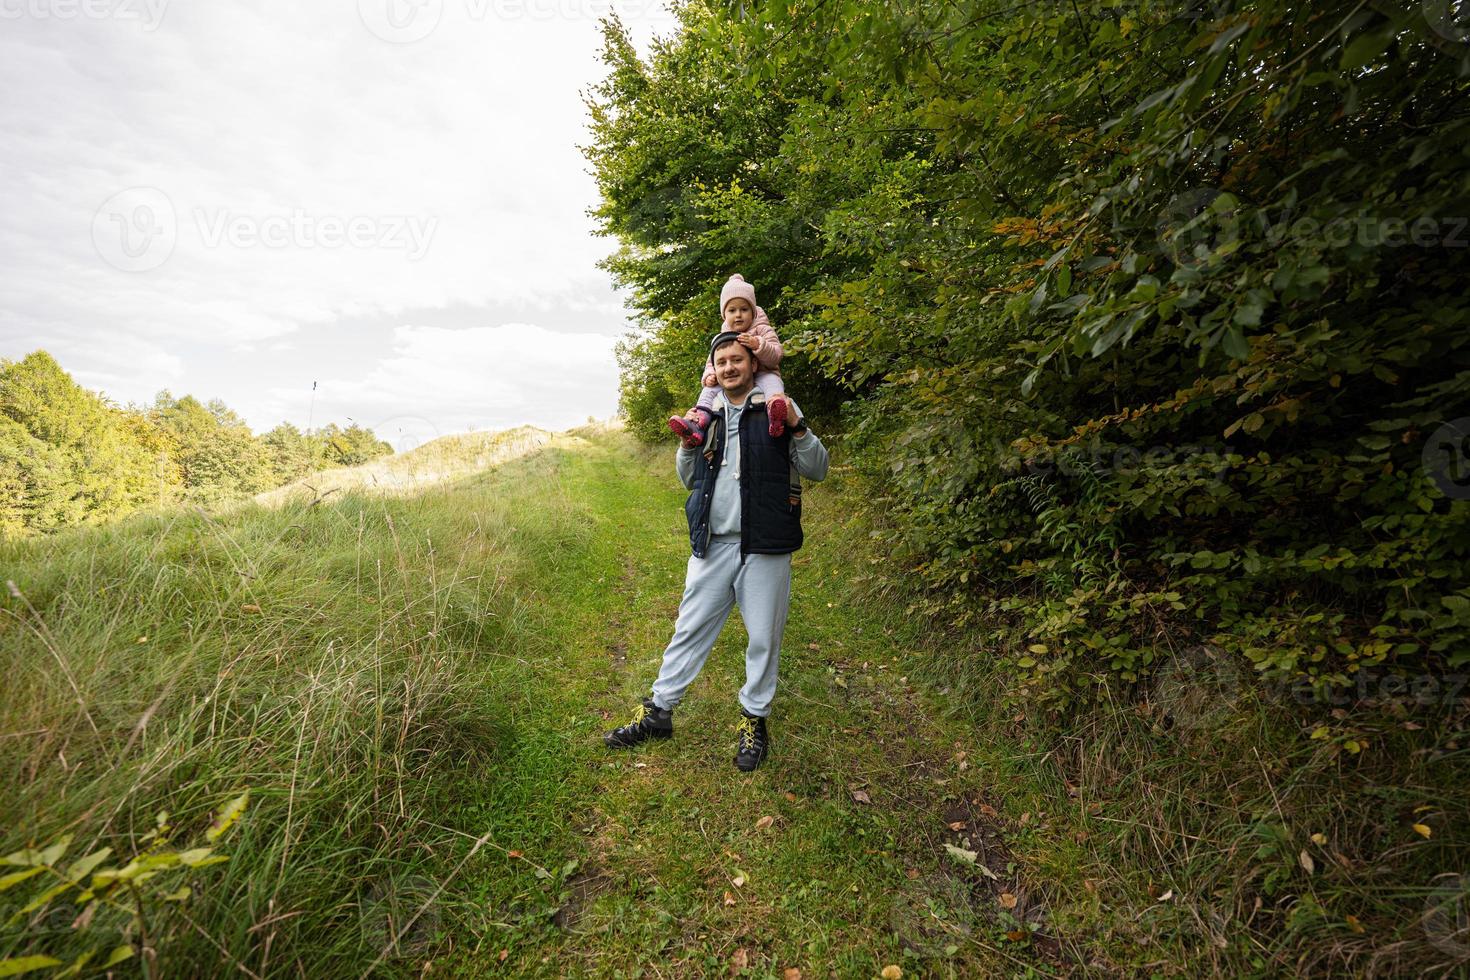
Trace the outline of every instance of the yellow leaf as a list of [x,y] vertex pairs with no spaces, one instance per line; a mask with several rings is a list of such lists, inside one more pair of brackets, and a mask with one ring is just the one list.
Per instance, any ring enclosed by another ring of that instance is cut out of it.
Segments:
[[219,838],[230,829],[243,813],[248,801],[249,788],[225,805],[206,832],[206,838],[212,842]]
[[1366,931],[1359,921],[1356,916],[1348,915],[1345,920],[1352,931],[1360,934]]
[[771,827],[774,821],[774,817],[770,815],[766,815],[761,817],[754,826],[758,829],[765,829]]
[[1432,832],[1431,828],[1424,824],[1420,823],[1416,823],[1412,825],[1412,829],[1423,837],[1427,839],[1432,836]]
[[1317,833],[1313,833],[1310,838],[1312,842],[1320,846],[1326,844],[1327,839],[1325,834],[1319,832]]
[[62,965],[62,961],[49,956],[38,955],[17,958],[0,960],[0,977],[12,976],[38,969]]
[[1012,909],[1016,907],[1018,900],[1016,896],[1009,892],[1002,892],[999,897],[999,902],[1002,907],[1006,909]]
[[902,968],[895,964],[890,964],[883,968],[880,975],[885,980],[901,980],[903,973]]

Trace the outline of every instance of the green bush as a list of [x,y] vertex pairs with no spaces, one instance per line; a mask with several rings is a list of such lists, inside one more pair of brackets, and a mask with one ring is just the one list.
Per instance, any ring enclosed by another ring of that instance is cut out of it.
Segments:
[[[681,7],[682,31],[641,64],[612,23],[595,148],[604,224],[624,245],[610,262],[650,322],[665,324],[624,363],[624,405],[640,435],[668,402],[652,395],[681,345],[688,308],[743,262],[780,285],[789,345],[827,406],[846,398],[851,458],[871,480],[875,532],[896,557],[885,573],[895,582],[915,572],[929,588],[915,610],[982,631],[987,646],[1011,661],[1015,696],[1060,708],[1098,695],[1101,679],[1143,680],[1181,646],[1205,640],[1270,677],[1341,687],[1361,668],[1435,673],[1463,665],[1470,636],[1470,594],[1462,578],[1470,537],[1462,437],[1446,424],[1470,415],[1470,311],[1464,270],[1470,210],[1469,48],[1450,25],[1426,22],[1423,11],[1337,2],[1303,9],[1273,0],[1186,6],[1139,3],[848,3]],[[680,222],[638,221],[638,201],[678,200]]]

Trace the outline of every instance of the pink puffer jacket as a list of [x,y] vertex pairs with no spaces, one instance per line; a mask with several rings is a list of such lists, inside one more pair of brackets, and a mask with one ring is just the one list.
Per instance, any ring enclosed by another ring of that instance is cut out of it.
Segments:
[[[752,324],[744,332],[754,334],[761,342],[754,352],[760,369],[777,373],[784,351],[778,336],[771,325],[763,308],[757,305]],[[707,360],[703,377],[703,386],[713,387],[718,385],[711,357]]]

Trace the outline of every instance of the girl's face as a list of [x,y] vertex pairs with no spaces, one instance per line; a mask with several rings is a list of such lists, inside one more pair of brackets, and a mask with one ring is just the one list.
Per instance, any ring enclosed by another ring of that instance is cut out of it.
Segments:
[[732,331],[743,332],[751,326],[753,322],[754,310],[749,302],[741,298],[731,299],[725,306],[724,321],[726,330]]

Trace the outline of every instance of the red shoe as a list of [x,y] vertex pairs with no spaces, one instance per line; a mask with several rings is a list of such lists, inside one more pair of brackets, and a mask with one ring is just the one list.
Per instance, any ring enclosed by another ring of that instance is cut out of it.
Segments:
[[668,419],[668,427],[681,438],[682,444],[685,448],[696,448],[702,445],[705,439],[705,434],[703,430],[695,427],[687,420],[679,416],[673,416]]
[[768,432],[771,437],[779,437],[784,434],[787,415],[787,403],[784,397],[772,399],[768,406]]

